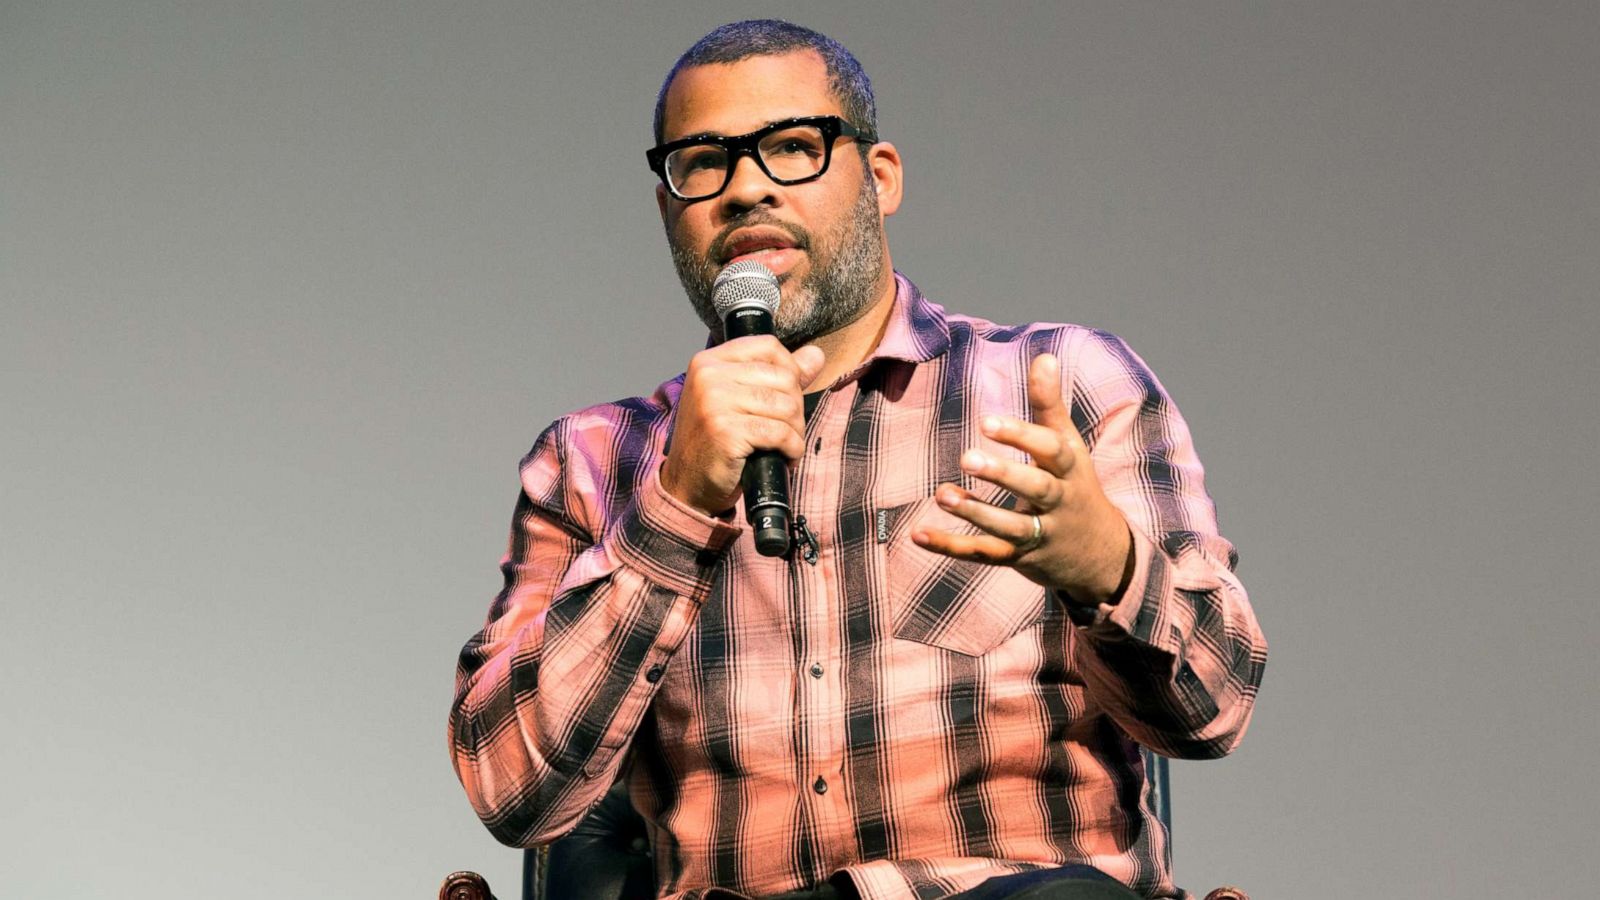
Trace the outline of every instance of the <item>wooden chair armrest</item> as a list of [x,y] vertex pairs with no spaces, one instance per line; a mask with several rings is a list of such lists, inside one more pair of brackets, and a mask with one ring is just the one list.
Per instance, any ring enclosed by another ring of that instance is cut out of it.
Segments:
[[449,875],[442,883],[439,894],[439,900],[497,900],[485,879],[477,873],[469,871],[457,871]]

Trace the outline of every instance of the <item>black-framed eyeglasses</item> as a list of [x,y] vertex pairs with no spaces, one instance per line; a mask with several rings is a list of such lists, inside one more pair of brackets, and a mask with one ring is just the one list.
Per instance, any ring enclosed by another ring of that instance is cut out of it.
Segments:
[[744,135],[727,137],[709,136],[691,137],[659,145],[646,151],[649,166],[661,179],[672,196],[681,201],[697,201],[717,196],[727,187],[741,155],[751,155],[765,174],[779,185],[794,185],[817,179],[827,172],[835,140],[840,136],[876,140],[834,114],[786,119]]

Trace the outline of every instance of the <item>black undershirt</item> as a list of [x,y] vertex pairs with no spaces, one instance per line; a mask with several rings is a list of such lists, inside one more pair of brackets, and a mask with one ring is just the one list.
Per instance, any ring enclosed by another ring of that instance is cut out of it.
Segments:
[[818,391],[809,393],[803,395],[805,420],[809,422],[818,405],[825,391]]

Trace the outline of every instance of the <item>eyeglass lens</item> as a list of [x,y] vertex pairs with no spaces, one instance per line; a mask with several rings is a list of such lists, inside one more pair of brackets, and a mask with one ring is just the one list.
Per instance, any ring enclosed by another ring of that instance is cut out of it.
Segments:
[[[829,149],[822,129],[814,125],[792,125],[762,137],[757,148],[762,166],[770,177],[779,182],[790,182],[814,177],[824,169]],[[667,155],[664,168],[673,189],[680,195],[693,198],[713,195],[720,191],[727,179],[730,154],[723,146],[707,143],[677,149]]]

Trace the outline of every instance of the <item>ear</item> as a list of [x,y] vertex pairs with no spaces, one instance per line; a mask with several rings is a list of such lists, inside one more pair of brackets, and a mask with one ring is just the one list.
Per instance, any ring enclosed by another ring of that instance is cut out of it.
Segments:
[[658,205],[658,210],[664,226],[667,224],[667,211],[669,198],[664,185],[658,183],[655,187],[655,195]]
[[903,196],[903,167],[897,148],[889,142],[878,142],[869,149],[867,161],[868,169],[874,181],[880,212],[885,217],[891,216],[899,209]]

